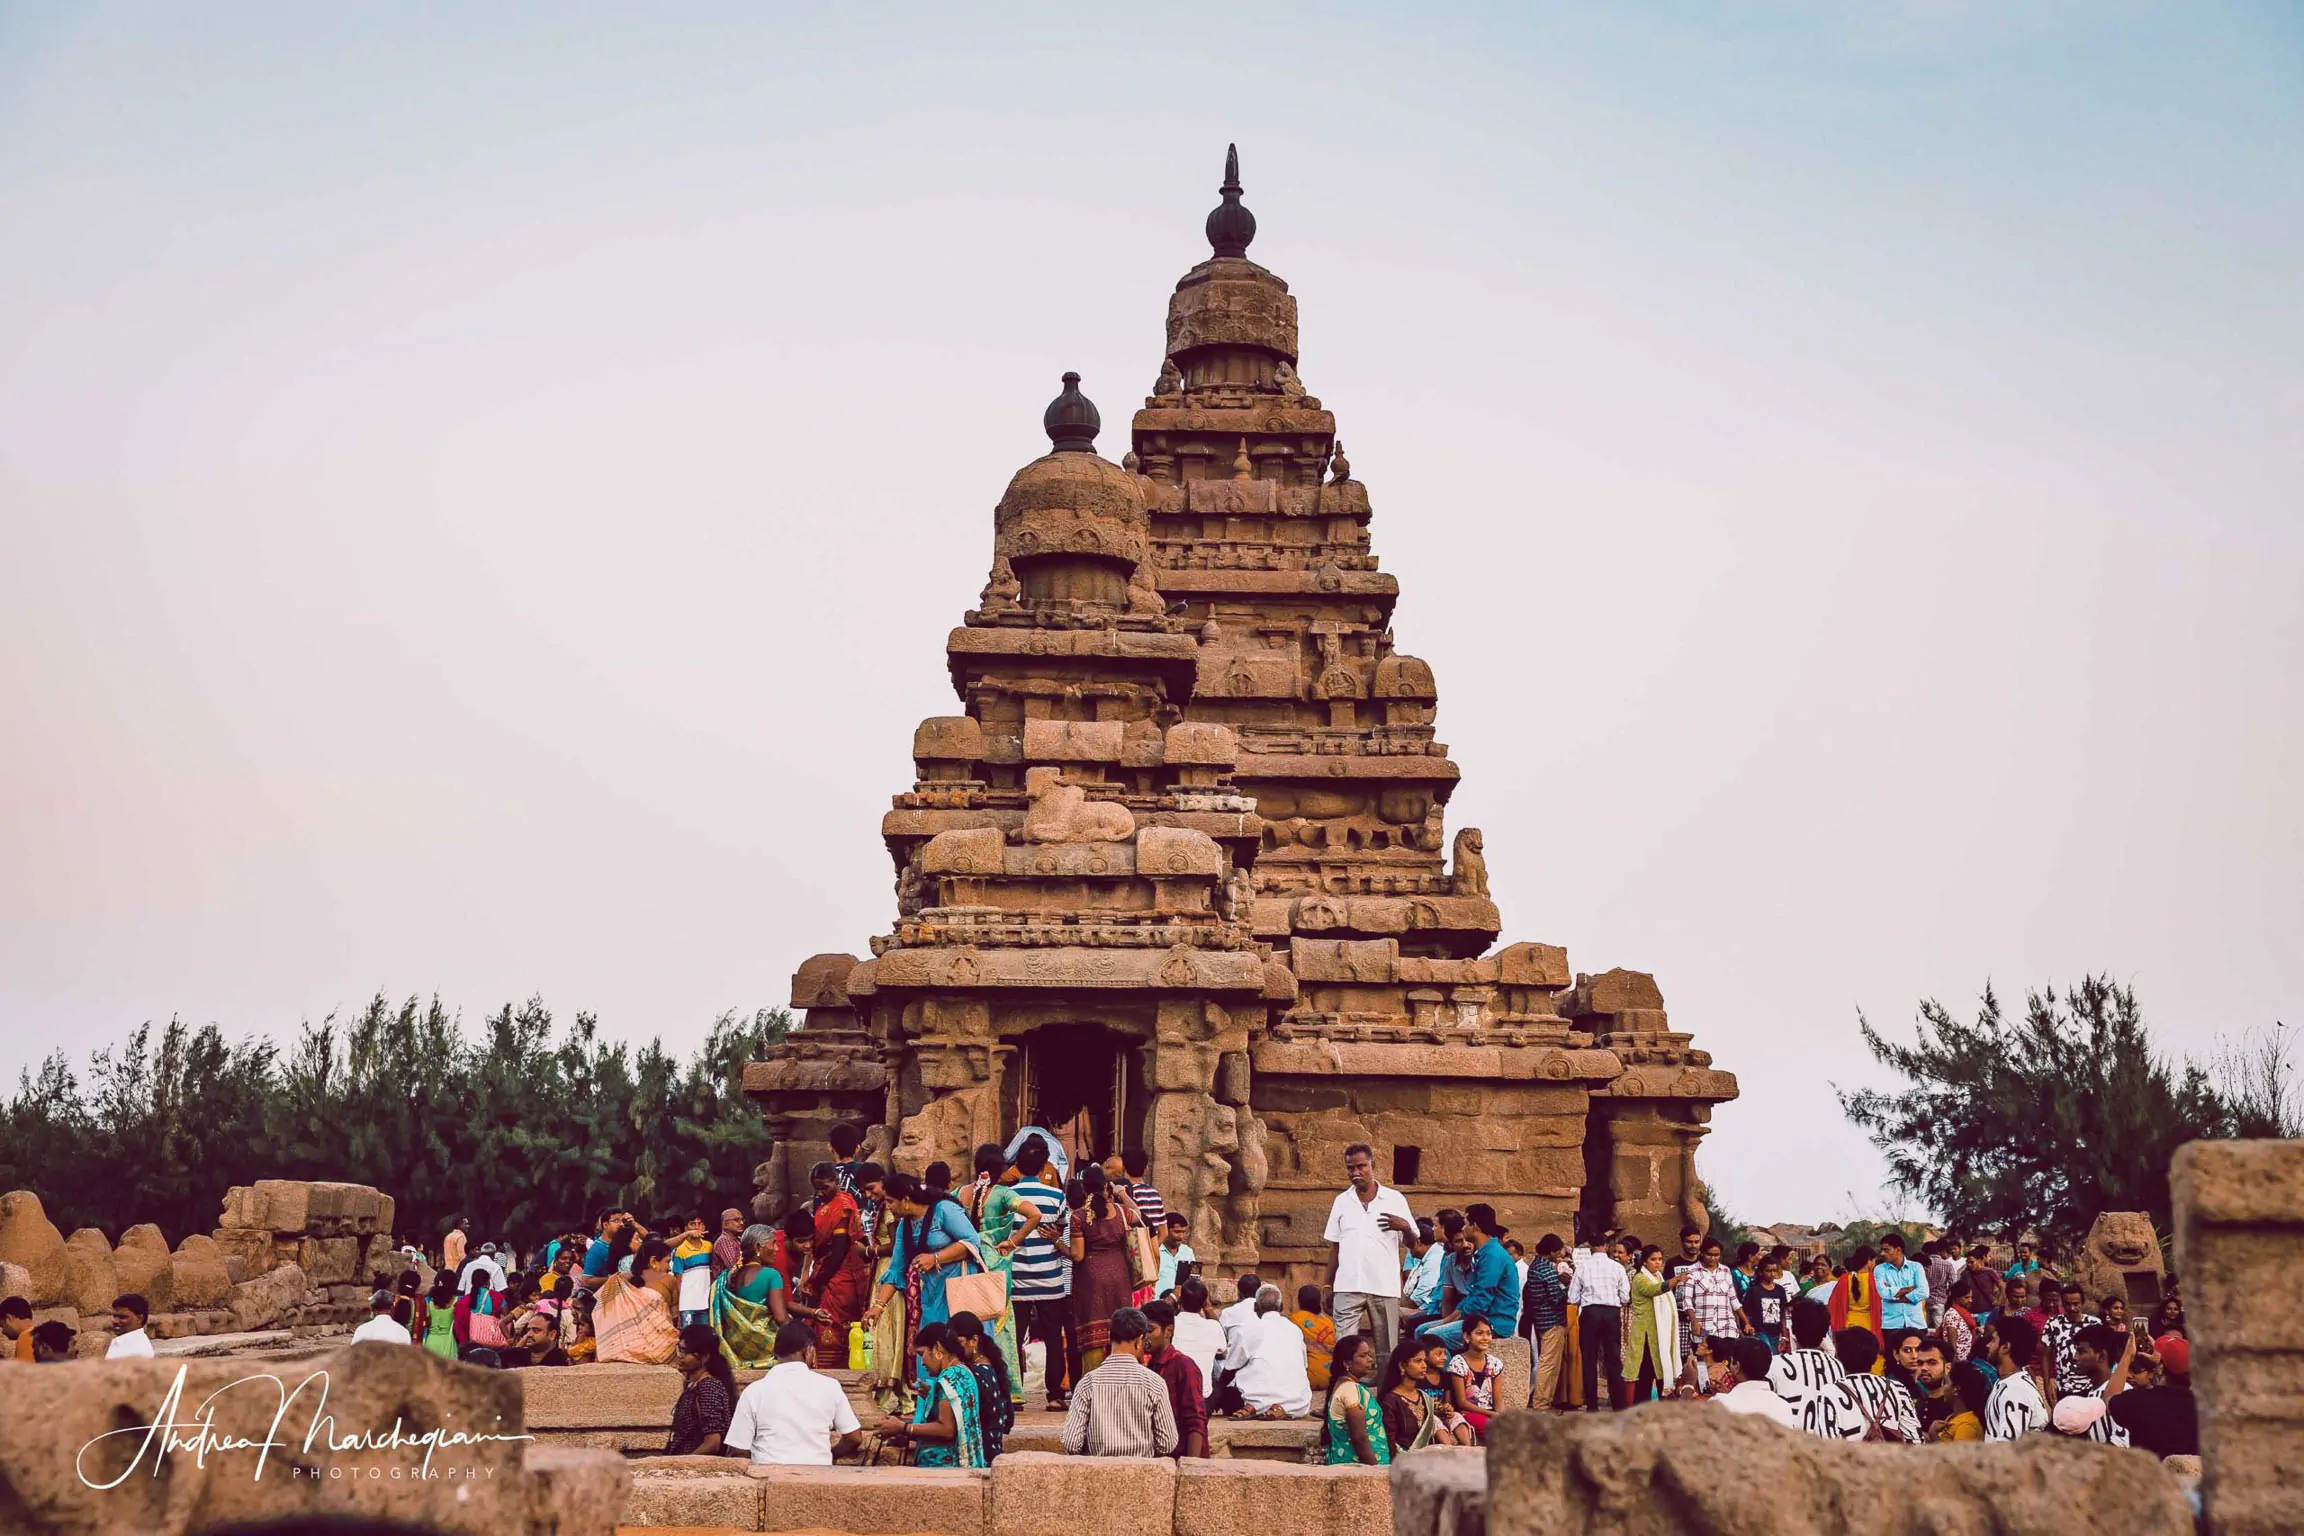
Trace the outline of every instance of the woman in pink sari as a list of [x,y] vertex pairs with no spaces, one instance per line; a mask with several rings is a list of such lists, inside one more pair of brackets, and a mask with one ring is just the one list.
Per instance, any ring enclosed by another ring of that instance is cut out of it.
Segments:
[[850,1325],[859,1321],[869,1300],[871,1266],[862,1213],[854,1197],[841,1188],[834,1164],[820,1161],[809,1170],[815,1195],[812,1263],[801,1293],[820,1309],[816,1365],[822,1369],[845,1369],[848,1364],[848,1333]]

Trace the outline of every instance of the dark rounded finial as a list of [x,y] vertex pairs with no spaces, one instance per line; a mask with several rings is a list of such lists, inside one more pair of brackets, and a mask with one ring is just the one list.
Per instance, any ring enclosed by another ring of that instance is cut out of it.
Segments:
[[1224,183],[1220,189],[1222,204],[1208,215],[1205,229],[1215,257],[1243,257],[1256,232],[1256,219],[1241,203],[1242,188],[1239,181],[1237,147],[1228,145]]
[[1069,371],[1062,375],[1063,391],[1046,409],[1043,419],[1044,428],[1051,440],[1054,452],[1076,452],[1093,453],[1095,438],[1101,428],[1099,411],[1078,389],[1080,374]]

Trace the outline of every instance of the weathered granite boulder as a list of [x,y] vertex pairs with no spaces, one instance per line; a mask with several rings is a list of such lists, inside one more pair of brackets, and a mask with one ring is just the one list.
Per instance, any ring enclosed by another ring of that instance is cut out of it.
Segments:
[[19,1296],[31,1301],[33,1284],[30,1272],[22,1265],[0,1261],[0,1297]]
[[121,1293],[111,1245],[99,1228],[85,1227],[75,1231],[66,1242],[67,1278],[66,1301],[82,1314],[100,1316],[109,1309],[113,1299]]
[[226,1268],[224,1254],[211,1237],[193,1233],[184,1238],[171,1258],[170,1268],[173,1306],[179,1310],[201,1310],[222,1307],[231,1300],[233,1283]]
[[172,1310],[175,1304],[172,1275],[173,1257],[158,1226],[140,1223],[124,1232],[113,1254],[114,1267],[121,1292],[145,1295],[153,1313]]
[[1486,1452],[1472,1447],[1430,1447],[1409,1454],[1394,1464],[1391,1474],[1393,1521],[1396,1536],[1485,1536],[1485,1507],[1487,1491]]
[[[370,1344],[274,1367],[276,1384],[237,1359],[79,1362],[15,1374],[0,1401],[0,1530],[32,1536],[111,1532],[199,1536],[263,1522],[268,1529],[357,1515],[369,1527],[462,1536],[609,1536],[616,1524],[627,1476],[615,1452],[530,1449],[523,1434],[519,1385],[505,1374],[450,1363],[422,1350]],[[154,1476],[144,1433],[182,1370],[184,1412],[236,1381],[213,1400],[215,1441],[287,1442],[269,1451],[260,1477],[254,1450],[207,1449],[204,1468],[185,1450],[172,1455],[164,1475]],[[425,1462],[425,1446],[402,1445],[381,1450],[334,1450],[329,1437],[388,1436],[397,1423],[405,1436],[437,1426],[477,1438],[433,1450],[434,1477],[410,1475]],[[275,1437],[269,1432],[282,1392],[301,1387]],[[323,1410],[334,1424],[305,1448],[309,1424]]]
[[37,1305],[53,1305],[64,1299],[68,1279],[64,1237],[45,1214],[37,1194],[19,1190],[0,1196],[0,1261],[21,1266],[30,1274],[31,1300]]
[[228,1304],[233,1332],[251,1332],[289,1321],[310,1299],[311,1285],[301,1269],[293,1265],[283,1265],[232,1286]]
[[1707,1404],[1671,1402],[1605,1415],[1508,1413],[1491,1425],[1486,1526],[1491,1536],[1827,1536],[1861,1529],[1869,1536],[2085,1536],[2115,1530],[2129,1536],[2190,1536],[2195,1522],[2175,1478],[2150,1454],[2040,1434],[2009,1444],[1905,1445],[1828,1442]]

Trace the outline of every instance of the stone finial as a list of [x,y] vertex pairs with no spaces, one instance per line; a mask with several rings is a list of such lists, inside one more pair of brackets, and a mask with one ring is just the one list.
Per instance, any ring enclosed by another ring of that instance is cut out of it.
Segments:
[[1246,248],[1255,236],[1257,226],[1253,214],[1239,202],[1242,194],[1236,145],[1228,145],[1224,182],[1220,190],[1222,202],[1207,218],[1205,231],[1215,257],[1245,257]]
[[1135,450],[1131,449],[1125,453],[1121,462],[1122,468],[1132,474],[1141,474],[1141,459]]
[[1052,451],[1093,453],[1095,438],[1100,430],[1100,415],[1095,406],[1079,390],[1080,374],[1068,370],[1062,377],[1063,391],[1048,407],[1044,414],[1043,425],[1052,443]]
[[1339,438],[1334,443],[1330,463],[1332,482],[1340,484],[1348,480],[1350,473],[1350,465],[1345,453],[1344,446]]
[[1233,465],[1233,479],[1243,481],[1253,479],[1253,465],[1248,452],[1247,438],[1243,435],[1239,441],[1239,445]]

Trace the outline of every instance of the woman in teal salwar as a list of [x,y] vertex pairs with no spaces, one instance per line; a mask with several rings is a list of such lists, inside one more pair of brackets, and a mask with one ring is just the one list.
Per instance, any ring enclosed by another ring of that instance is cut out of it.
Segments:
[[[980,1145],[975,1154],[976,1179],[963,1196],[970,1217],[979,1231],[982,1258],[989,1271],[1008,1277],[1013,1251],[1039,1225],[1043,1214],[1037,1206],[1017,1196],[1011,1186],[1014,1175],[1003,1148],[997,1142]],[[983,1320],[1006,1364],[1008,1393],[1012,1403],[1023,1403],[1022,1356],[1014,1331],[1014,1305],[997,1318]]]
[[981,1468],[987,1465],[981,1424],[977,1378],[955,1347],[943,1322],[927,1322],[918,1329],[916,1338],[921,1374],[912,1420],[889,1415],[878,1428],[882,1438],[894,1443],[915,1447],[914,1463],[920,1467]]
[[[911,1331],[929,1323],[943,1324],[951,1314],[945,1291],[947,1281],[982,1267],[981,1236],[960,1207],[944,1190],[931,1191],[910,1175],[895,1173],[885,1176],[883,1187],[896,1220],[888,1259],[863,1320],[868,1329],[876,1323],[891,1297],[901,1291],[906,1299],[904,1318]],[[903,1352],[906,1359],[918,1349],[914,1343]]]

